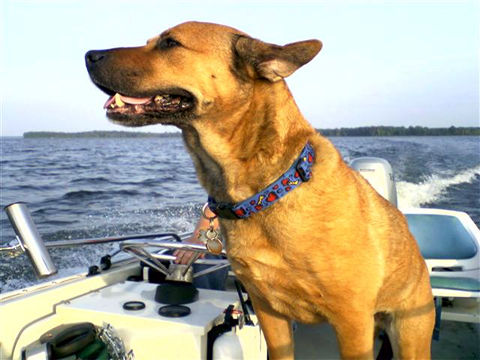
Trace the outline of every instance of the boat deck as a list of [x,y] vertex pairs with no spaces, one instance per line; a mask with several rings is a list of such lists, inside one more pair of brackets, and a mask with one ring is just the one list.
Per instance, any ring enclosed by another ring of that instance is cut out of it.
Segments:
[[[442,321],[439,341],[433,341],[432,346],[432,359],[437,360],[458,359],[480,359],[480,324],[470,323],[464,323],[449,321]],[[340,359],[338,351],[337,343],[333,329],[328,323],[317,325],[307,325],[299,324],[295,332],[295,357],[297,360]],[[380,343],[376,342],[375,347],[377,352],[380,347]]]

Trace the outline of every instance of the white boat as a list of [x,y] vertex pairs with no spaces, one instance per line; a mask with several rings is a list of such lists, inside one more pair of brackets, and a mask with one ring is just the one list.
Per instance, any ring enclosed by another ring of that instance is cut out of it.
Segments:
[[[259,325],[240,287],[230,286],[228,291],[196,289],[191,285],[192,276],[204,276],[206,271],[192,275],[191,268],[173,265],[169,250],[181,248],[201,253],[206,251],[205,247],[177,242],[191,235],[148,234],[109,238],[43,243],[24,203],[15,203],[5,208],[17,235],[18,242],[0,250],[12,254],[24,252],[29,256],[38,275],[43,278],[55,273],[56,269],[49,256],[47,248],[55,246],[72,246],[116,241],[127,256],[119,254],[102,258],[101,268],[93,267],[83,273],[0,294],[0,359],[142,359],[267,359],[267,348]],[[474,357],[479,355],[478,344],[472,343],[471,336],[477,336],[480,320],[480,231],[467,214],[462,212],[436,209],[402,209],[407,218],[411,230],[419,243],[431,275],[433,291],[436,300],[438,323],[468,324],[471,334],[446,328],[440,332],[440,341],[433,343],[433,358],[461,358],[469,350]],[[330,359],[339,357],[333,332],[327,325],[305,326],[299,324],[295,330],[296,356],[300,359]],[[385,161],[373,158],[356,159],[351,165],[366,177],[381,195],[395,203],[396,195],[390,166]],[[212,271],[227,267],[227,260],[196,260],[211,266]],[[460,343],[450,350],[445,339],[451,342],[453,334],[458,338]]]

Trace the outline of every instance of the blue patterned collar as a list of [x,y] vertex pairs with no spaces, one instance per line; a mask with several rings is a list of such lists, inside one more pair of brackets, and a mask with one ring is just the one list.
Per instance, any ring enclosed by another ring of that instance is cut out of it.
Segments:
[[311,145],[307,142],[300,155],[295,161],[293,165],[281,176],[274,182],[258,193],[236,204],[218,202],[212,197],[208,197],[208,205],[212,212],[221,218],[230,219],[244,219],[260,211],[269,207],[304,182],[308,181],[312,175],[311,169],[315,159],[315,151]]

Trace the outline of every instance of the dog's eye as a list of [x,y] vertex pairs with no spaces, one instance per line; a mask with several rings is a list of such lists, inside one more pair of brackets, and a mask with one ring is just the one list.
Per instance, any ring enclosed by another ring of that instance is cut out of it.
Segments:
[[161,39],[157,45],[158,48],[163,50],[164,49],[172,48],[174,47],[181,46],[181,43],[170,37],[165,38]]

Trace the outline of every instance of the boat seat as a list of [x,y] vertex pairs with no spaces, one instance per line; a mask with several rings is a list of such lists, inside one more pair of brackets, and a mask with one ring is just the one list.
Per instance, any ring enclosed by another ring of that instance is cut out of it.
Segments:
[[431,276],[430,281],[431,279],[431,286],[436,289],[460,290],[465,291],[476,292],[480,292],[480,281],[477,279],[468,278],[460,277],[447,277]]
[[417,241],[428,268],[430,275],[433,294],[437,299],[437,306],[443,302],[438,300],[442,298],[450,299],[448,307],[442,307],[442,320],[450,320],[480,323],[480,232],[478,228],[468,215],[462,212],[447,210],[421,208],[404,210],[403,212],[407,218],[409,229]]

